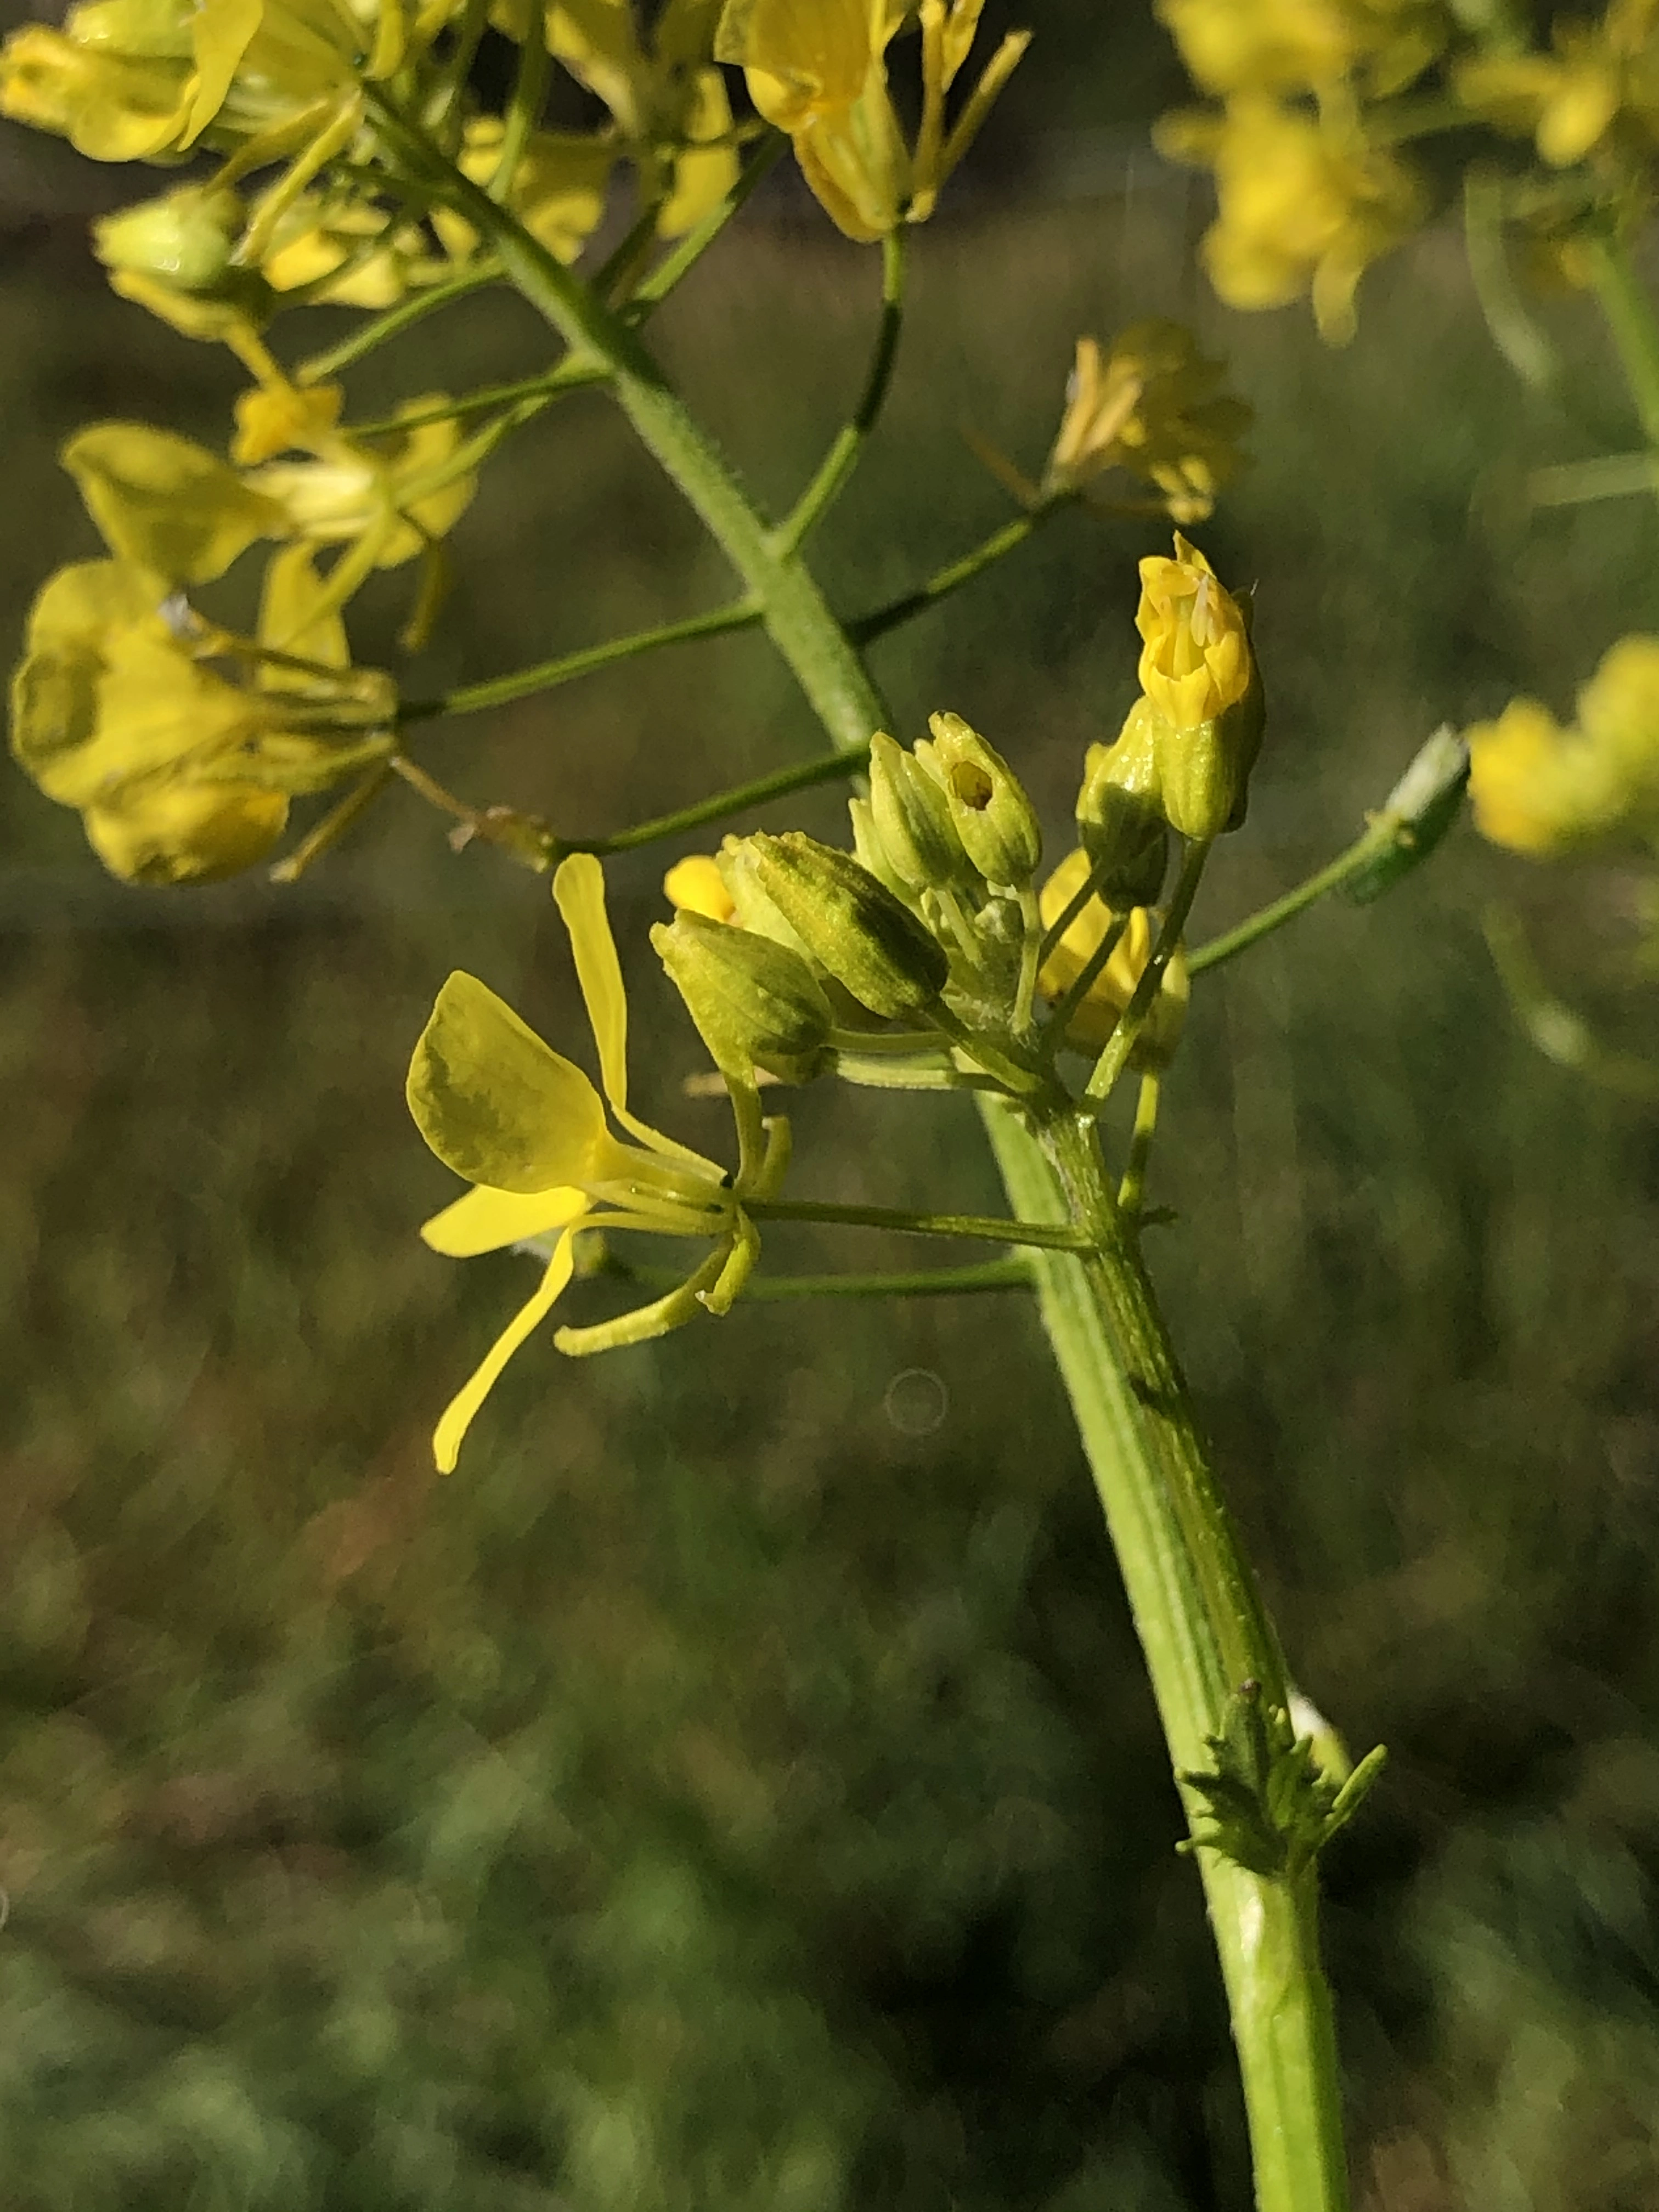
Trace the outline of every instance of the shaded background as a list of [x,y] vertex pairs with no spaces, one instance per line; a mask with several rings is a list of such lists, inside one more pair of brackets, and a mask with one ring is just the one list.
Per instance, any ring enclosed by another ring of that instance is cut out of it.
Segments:
[[[0,787],[0,1291],[8,1316],[0,1400],[0,2171],[12,2212],[1092,2212],[1243,2205],[1248,2191],[1224,2013],[1152,1711],[1089,1482],[1033,1316],[1017,1297],[847,1309],[760,1308],[587,1364],[527,1350],[494,1395],[454,1480],[429,1475],[429,1425],[524,1288],[521,1261],[436,1260],[412,1231],[448,1190],[401,1107],[405,1054],[447,967],[471,966],[554,1036],[575,1018],[567,954],[544,887],[482,851],[456,859],[410,800],[297,889],[136,893],[101,878],[75,823],[15,775]],[[1659,2204],[1659,1802],[1654,1119],[1554,1071],[1516,1038],[1478,933],[1485,900],[1520,902],[1552,971],[1630,1045],[1655,1044],[1625,959],[1632,885],[1611,870],[1554,877],[1484,851],[1468,833],[1382,908],[1325,910],[1201,988],[1155,1159],[1156,1276],[1300,1678],[1358,1747],[1389,1743],[1388,1778],[1327,1864],[1360,2198],[1376,2212],[1634,2212]],[[1056,5],[972,167],[915,246],[913,308],[889,417],[822,546],[839,605],[879,602],[1000,521],[1007,502],[960,441],[963,422],[1040,464],[1076,336],[1158,312],[1193,319],[1257,410],[1255,468],[1200,536],[1224,577],[1255,580],[1273,717],[1248,829],[1218,857],[1200,922],[1224,927],[1345,842],[1428,729],[1534,687],[1559,708],[1613,636],[1650,620],[1659,518],[1640,500],[1528,518],[1522,470],[1635,439],[1578,311],[1555,318],[1574,373],[1559,412],[1523,400],[1485,338],[1451,234],[1433,229],[1367,283],[1356,347],[1322,351],[1304,313],[1226,317],[1191,276],[1203,193],[1146,149],[1146,120],[1180,85],[1154,33]],[[0,630],[10,652],[41,576],[97,547],[53,450],[84,419],[121,412],[219,438],[237,380],[226,362],[108,298],[84,248],[84,214],[129,183],[11,130],[0,143]],[[601,398],[585,395],[524,433],[454,537],[459,582],[420,692],[712,603],[721,568]],[[965,712],[1030,777],[1060,850],[1083,745],[1113,728],[1133,688],[1133,562],[1161,531],[1076,515],[877,653],[906,737],[939,705]],[[578,831],[615,828],[805,750],[807,713],[756,638],[693,647],[422,739],[435,773]],[[783,176],[654,326],[671,366],[763,497],[781,505],[809,470],[860,380],[878,277]],[[966,1104],[823,1091],[797,1103],[800,1194],[993,1207],[999,1195]],[[695,1045],[643,945],[665,853],[612,868],[646,1099],[694,1141],[721,1145],[721,1109],[678,1097]],[[533,370],[546,343],[526,310],[486,295],[356,378],[360,404]],[[776,1233],[775,1264],[864,1263],[872,1243]],[[822,794],[769,818],[839,836],[839,800]],[[356,630],[362,659],[390,651],[396,591]]]

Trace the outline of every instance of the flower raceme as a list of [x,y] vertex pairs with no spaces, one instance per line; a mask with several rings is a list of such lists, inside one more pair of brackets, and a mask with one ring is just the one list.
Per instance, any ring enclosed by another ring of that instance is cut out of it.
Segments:
[[887,51],[911,9],[899,0],[726,0],[714,41],[717,58],[744,67],[750,97],[763,118],[787,133],[806,184],[840,228],[854,240],[872,241],[932,215],[941,187],[967,150],[1029,42],[1029,33],[1008,33],[989,60],[952,126],[945,127],[945,96],[968,59],[977,30],[983,0],[920,0],[922,108],[915,146],[907,142],[889,89]]
[[446,982],[411,1060],[406,1091],[410,1111],[429,1148],[474,1188],[425,1224],[421,1234],[433,1249],[455,1258],[527,1245],[546,1261],[541,1281],[443,1414],[433,1437],[439,1469],[453,1471],[467,1428],[512,1355],[549,1314],[574,1273],[575,1237],[586,1230],[611,1229],[708,1241],[714,1249],[673,1291],[605,1324],[556,1331],[556,1348],[575,1356],[648,1340],[682,1325],[703,1310],[723,1315],[737,1297],[758,1255],[759,1238],[743,1202],[774,1196],[788,1160],[788,1125],[780,1118],[760,1126],[735,1088],[741,1162],[736,1176],[641,1121],[627,1107],[627,1000],[605,908],[602,867],[590,854],[568,857],[556,872],[552,890],[569,934],[580,986],[599,1054],[600,1090],[579,1067],[546,1045],[485,984],[459,970]]

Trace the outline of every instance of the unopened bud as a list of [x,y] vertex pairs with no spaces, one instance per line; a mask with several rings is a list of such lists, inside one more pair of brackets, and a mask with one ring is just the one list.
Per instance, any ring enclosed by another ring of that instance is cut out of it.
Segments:
[[797,831],[778,837],[760,834],[741,842],[757,883],[818,965],[870,1012],[886,1018],[913,1017],[938,1000],[949,968],[944,951],[904,905],[851,854],[819,843]]
[[813,955],[763,885],[750,840],[727,836],[722,842],[717,864],[732,905],[732,919],[744,930],[780,945],[810,962]]
[[653,926],[650,939],[718,1067],[738,1081],[749,1082],[757,1066],[787,1083],[806,1082],[823,1073],[830,1061],[829,1037],[834,1015],[823,989],[802,957],[768,939],[684,909],[671,924]]
[[1143,592],[1135,621],[1144,641],[1138,674],[1143,692],[1166,725],[1157,734],[1156,758],[1162,809],[1169,824],[1187,838],[1206,840],[1243,825],[1249,774],[1260,749],[1264,718],[1262,693],[1244,609],[1218,581],[1206,557],[1177,532],[1175,558],[1149,557],[1139,563]]
[[1085,775],[1075,807],[1079,840],[1089,857],[1099,893],[1109,906],[1118,909],[1154,902],[1162,889],[1167,868],[1169,834],[1162,806],[1157,753],[1157,732],[1162,719],[1143,696],[1133,707],[1115,744],[1091,745],[1085,756]]
[[227,188],[184,187],[99,219],[93,226],[94,251],[106,267],[158,280],[191,294],[211,289],[227,272],[243,222],[243,209],[236,194]]
[[869,810],[871,828],[887,866],[880,872],[884,880],[896,878],[908,893],[967,882],[974,872],[955,825],[946,792],[921,762],[880,732],[871,744]]
[[870,799],[856,796],[848,800],[848,811],[853,836],[854,853],[857,861],[903,902],[908,902],[910,896],[908,885],[893,872],[874,824]]
[[934,744],[926,751],[918,747],[918,757],[933,772],[946,797],[957,833],[969,860],[988,884],[1021,890],[1029,884],[1041,860],[1041,832],[1035,811],[1021,784],[1001,757],[957,714],[941,712],[929,718]]
[[1158,731],[1157,754],[1163,810],[1171,827],[1188,839],[1206,840],[1243,826],[1247,809],[1249,778],[1261,748],[1265,708],[1259,678],[1253,671],[1250,687],[1240,702],[1213,720],[1182,731],[1165,724]]

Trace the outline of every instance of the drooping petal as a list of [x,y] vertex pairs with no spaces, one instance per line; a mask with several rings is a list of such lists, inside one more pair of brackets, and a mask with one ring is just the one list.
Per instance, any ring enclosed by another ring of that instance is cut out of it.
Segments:
[[527,1242],[530,1238],[568,1227],[591,1207],[586,1194],[568,1187],[533,1194],[513,1194],[478,1185],[422,1224],[420,1234],[429,1248],[448,1257],[470,1257]]
[[205,581],[220,575],[257,537],[285,534],[286,521],[278,506],[250,488],[218,457],[187,439],[137,422],[108,422],[90,425],[66,442],[61,455],[100,532],[117,556],[184,585]]
[[620,1117],[627,1112],[627,1003],[620,965],[606,911],[603,868],[592,854],[571,854],[561,864],[553,879],[553,896],[569,933],[578,979],[599,1055],[602,1084],[605,1097]]
[[545,1317],[570,1279],[574,1267],[574,1232],[568,1231],[560,1238],[538,1290],[507,1325],[469,1381],[447,1407],[433,1435],[434,1460],[441,1474],[453,1472],[464,1438],[471,1421],[513,1354]]
[[647,1341],[666,1334],[692,1320],[704,1310],[700,1298],[719,1279],[728,1257],[728,1245],[723,1241],[684,1283],[658,1299],[610,1322],[580,1328],[562,1328],[555,1334],[556,1346],[567,1356],[579,1357]]
[[465,1179],[506,1192],[526,1194],[587,1183],[615,1170],[619,1148],[607,1133],[600,1097],[579,1068],[550,1049],[499,997],[475,977],[458,970],[447,980],[412,1058],[405,1091],[410,1111],[430,1149]]

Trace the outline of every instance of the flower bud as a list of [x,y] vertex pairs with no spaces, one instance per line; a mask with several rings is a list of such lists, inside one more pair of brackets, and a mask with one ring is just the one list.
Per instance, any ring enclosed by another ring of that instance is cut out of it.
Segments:
[[770,939],[811,963],[814,956],[762,884],[757,857],[750,848],[750,841],[728,836],[722,842],[717,865],[732,903],[732,920],[745,931]]
[[1075,808],[1079,839],[1094,871],[1097,890],[1109,905],[1118,909],[1154,902],[1162,889],[1167,868],[1168,830],[1162,806],[1157,756],[1157,729],[1162,719],[1143,696],[1134,703],[1115,744],[1091,745],[1085,756],[1085,776]]
[[739,845],[756,880],[817,963],[867,1010],[884,1018],[901,1018],[917,1014],[937,1001],[949,973],[945,953],[904,905],[851,854],[827,847],[797,831],[776,837],[759,833]]
[[717,923],[729,923],[735,919],[736,908],[718,862],[711,854],[696,854],[685,856],[667,871],[663,885],[665,894],[677,910],[686,910]]
[[236,193],[223,187],[184,187],[98,219],[93,225],[93,249],[106,268],[140,274],[195,294],[213,289],[226,274],[243,224],[243,209]]
[[1142,690],[1165,725],[1157,732],[1155,751],[1162,808],[1168,823],[1185,837],[1206,840],[1243,824],[1249,774],[1260,749],[1263,723],[1262,694],[1243,607],[1218,584],[1205,556],[1177,533],[1175,560],[1151,556],[1139,563],[1143,591],[1135,622],[1144,641],[1139,671]]
[[824,1072],[832,1059],[828,1039],[834,1015],[823,989],[803,958],[769,939],[687,910],[682,908],[672,924],[655,924],[650,939],[718,1067],[734,1080],[749,1083],[757,1066],[790,1084],[809,1081]]
[[1041,860],[1041,832],[1034,810],[1022,786],[1000,756],[956,714],[940,713],[929,718],[934,744],[917,756],[936,777],[945,793],[957,833],[969,860],[988,884],[1021,890],[1030,882]]
[[871,743],[869,809],[870,824],[887,866],[881,872],[884,880],[894,878],[908,892],[967,882],[974,872],[955,826],[946,793],[921,763],[884,733],[877,732]]
[[907,884],[893,872],[874,825],[870,799],[856,796],[848,800],[848,811],[853,834],[854,858],[902,902],[908,903],[911,896]]

